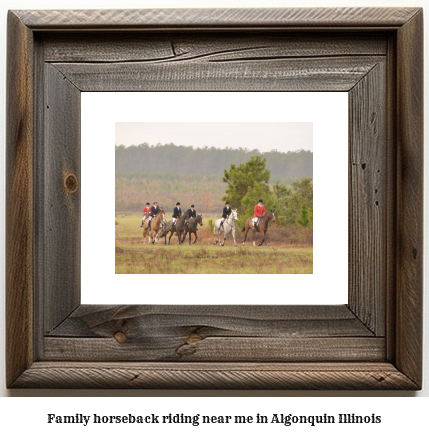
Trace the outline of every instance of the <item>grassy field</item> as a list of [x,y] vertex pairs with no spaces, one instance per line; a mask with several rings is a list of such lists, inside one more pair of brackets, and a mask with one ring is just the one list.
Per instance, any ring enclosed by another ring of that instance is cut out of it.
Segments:
[[[313,247],[276,240],[268,241],[268,247],[253,247],[252,242],[247,242],[246,246],[242,246],[243,234],[237,230],[236,235],[238,247],[234,247],[232,237],[228,235],[225,247],[213,246],[215,239],[208,225],[209,218],[216,220],[218,216],[204,216],[203,226],[199,227],[197,244],[188,246],[188,238],[183,245],[179,246],[177,236],[173,235],[170,246],[164,244],[164,239],[153,245],[143,245],[141,222],[140,216],[129,214],[116,214],[115,221],[116,239],[115,244],[116,274],[288,274],[313,274]],[[261,241],[261,236],[257,235],[257,240]]]

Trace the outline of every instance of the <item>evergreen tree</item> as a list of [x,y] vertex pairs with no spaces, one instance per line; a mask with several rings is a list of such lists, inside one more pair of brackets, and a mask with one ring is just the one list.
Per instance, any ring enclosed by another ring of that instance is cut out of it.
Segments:
[[308,215],[308,219],[312,222],[313,216],[313,182],[311,178],[303,178],[301,179],[296,179],[292,184],[290,188],[279,183],[273,186],[273,192],[278,204],[278,208],[276,216],[279,224],[295,224],[300,217],[302,204],[305,203]]
[[265,169],[266,159],[261,156],[251,156],[250,160],[245,163],[238,166],[232,164],[229,171],[225,170],[224,173],[223,182],[228,184],[223,201],[229,201],[232,208],[237,208],[239,214],[243,214],[244,208],[242,201],[246,195],[256,184],[260,184],[260,189],[264,192],[269,193],[269,188],[268,184],[270,175],[270,171]]
[[309,226],[310,222],[309,216],[306,204],[304,202],[301,207],[299,218],[296,221],[300,226],[305,228]]

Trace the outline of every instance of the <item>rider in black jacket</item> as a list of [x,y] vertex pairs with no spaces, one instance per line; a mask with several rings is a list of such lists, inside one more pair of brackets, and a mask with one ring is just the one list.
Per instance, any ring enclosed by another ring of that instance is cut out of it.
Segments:
[[173,211],[173,226],[175,225],[176,221],[182,214],[182,212],[180,206],[180,202],[178,202],[177,201],[176,206]]
[[196,218],[197,213],[195,209],[194,210],[194,205],[191,205],[190,209],[187,210],[187,212],[189,216],[189,218],[193,218],[192,217]]
[[224,222],[229,216],[230,215],[232,211],[229,205],[229,204],[228,200],[225,204],[225,207],[223,208],[222,219],[220,226],[220,228],[223,228]]
[[151,226],[151,221],[160,211],[160,209],[158,205],[158,202],[154,202],[152,208],[151,207],[151,211],[149,214],[148,228],[149,230],[151,229],[150,224]]

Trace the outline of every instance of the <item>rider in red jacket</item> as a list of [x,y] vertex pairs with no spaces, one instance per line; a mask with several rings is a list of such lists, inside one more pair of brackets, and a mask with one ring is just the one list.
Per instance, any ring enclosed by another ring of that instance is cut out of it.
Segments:
[[143,211],[142,223],[140,227],[143,227],[144,223],[145,220],[148,214],[151,210],[151,207],[149,202],[147,202],[145,207]]
[[252,224],[253,226],[252,231],[256,231],[256,227],[259,222],[260,217],[265,215],[265,208],[263,204],[263,200],[261,198],[258,203],[258,204],[255,205],[254,210],[254,215],[252,220]]

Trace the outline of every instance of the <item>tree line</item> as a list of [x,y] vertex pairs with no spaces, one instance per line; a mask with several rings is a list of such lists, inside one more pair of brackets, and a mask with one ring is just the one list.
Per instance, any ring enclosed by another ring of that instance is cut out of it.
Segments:
[[172,143],[166,144],[149,145],[148,143],[126,147],[121,145],[115,147],[116,173],[124,177],[140,174],[156,173],[222,175],[224,170],[232,165],[238,166],[247,162],[249,158],[255,156],[264,157],[266,166],[272,180],[288,184],[292,183],[297,178],[312,177],[313,169],[313,152],[302,150],[283,152],[275,150],[262,153],[256,149],[240,148],[236,149],[228,148],[222,149],[213,147],[195,148],[191,146],[176,145]]
[[222,197],[225,191],[225,185],[219,176],[195,174],[159,173],[150,173],[146,174],[134,173],[130,173],[126,175],[122,173],[116,173],[115,184],[115,203],[116,211],[142,212],[146,202],[151,202],[156,201],[169,212],[171,213],[177,201],[181,202],[183,208],[188,208],[191,204],[195,203],[198,212],[211,213],[217,212],[223,208]]
[[294,224],[306,228],[312,228],[313,220],[313,181],[311,177],[296,178],[289,186],[278,182],[270,187],[270,171],[266,167],[266,158],[262,156],[251,156],[247,162],[237,166],[232,164],[228,170],[224,170],[223,182],[228,185],[222,200],[230,202],[233,208],[237,208],[239,218],[238,222],[241,226],[248,217],[253,216],[254,207],[258,202],[262,198],[267,211],[271,209],[275,210],[276,224]]

